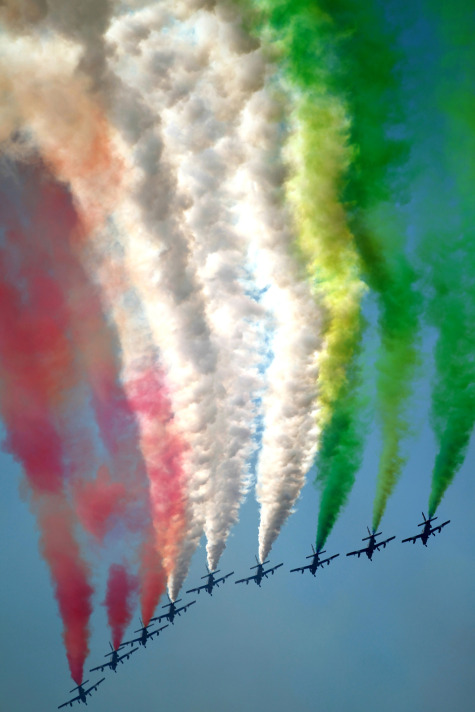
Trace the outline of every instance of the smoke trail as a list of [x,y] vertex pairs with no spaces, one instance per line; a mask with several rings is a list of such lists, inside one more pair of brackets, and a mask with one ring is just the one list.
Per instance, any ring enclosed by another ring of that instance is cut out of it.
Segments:
[[108,620],[112,633],[112,644],[114,649],[117,650],[122,642],[125,631],[132,618],[134,600],[138,585],[137,577],[130,575],[124,565],[115,564],[110,567],[107,588],[106,598],[104,602],[107,608]]
[[[408,151],[406,142],[399,137],[402,118],[402,97],[399,88],[400,79],[396,68],[399,62],[394,35],[377,3],[356,3],[351,0],[334,3],[321,2],[320,7],[332,18],[332,67],[329,82],[333,93],[344,98],[345,109],[351,120],[348,127],[348,140],[351,150],[341,197],[361,260],[363,276],[377,296],[380,311],[379,324],[381,344],[378,362],[378,407],[382,423],[383,449],[379,467],[377,491],[374,504],[373,527],[377,527],[384,511],[386,502],[398,479],[404,460],[401,454],[400,442],[407,429],[405,404],[411,392],[411,380],[416,362],[416,340],[421,302],[414,289],[415,273],[404,254],[405,244],[404,226],[396,207],[404,198],[400,191],[401,179],[398,170]],[[351,438],[342,449],[353,448],[352,467],[354,473],[361,459],[361,440],[351,426]],[[348,402],[341,404],[347,418],[351,403],[358,404],[353,394],[346,387]],[[319,479],[324,480],[323,471],[329,466],[323,447],[318,460],[321,465]],[[330,442],[337,432],[342,432],[339,416],[335,423],[335,433],[329,435]]]
[[251,245],[256,277],[263,292],[261,301],[272,323],[272,332],[269,336],[269,347],[272,352],[272,360],[265,375],[266,384],[262,398],[264,431],[257,466],[257,497],[261,507],[259,533],[259,558],[264,561],[289,514],[305,481],[305,476],[313,458],[316,445],[315,421],[316,381],[316,352],[320,345],[318,333],[321,316],[312,298],[309,287],[299,274],[292,252],[293,235],[290,216],[282,204],[284,171],[279,149],[283,138],[281,129],[282,105],[268,90],[263,89],[253,94],[241,115],[239,134],[246,156],[235,180],[241,189],[239,226],[253,237]]
[[[80,376],[68,337],[66,312],[61,294],[34,250],[34,245],[11,213],[9,197],[2,189],[2,219],[6,228],[0,259],[1,282],[0,287],[0,358],[1,392],[0,406],[7,431],[6,447],[22,463],[32,494],[32,503],[37,516],[41,534],[41,546],[50,569],[64,627],[63,634],[72,677],[78,683],[82,682],[83,667],[88,651],[88,625],[91,608],[92,589],[89,583],[89,572],[75,539],[75,517],[66,501],[65,484],[67,478],[66,459],[67,434],[63,425],[66,405],[75,397],[77,380]],[[84,454],[88,451],[88,440],[83,438]]]
[[89,621],[92,611],[92,600],[93,590],[90,584],[90,571],[81,556],[78,544],[75,538],[73,525],[74,515],[72,511],[65,503],[62,495],[38,499],[38,518],[41,534],[40,544],[45,559],[49,565],[55,588],[55,592],[64,626],[63,637],[72,678],[78,684],[82,683],[84,662],[89,652]]
[[349,142],[353,148],[342,197],[361,260],[364,278],[377,297],[380,312],[379,323],[381,346],[378,361],[378,407],[382,425],[383,449],[379,467],[377,491],[374,504],[373,527],[377,528],[387,501],[399,477],[404,460],[401,454],[400,442],[407,430],[405,404],[411,392],[411,380],[416,362],[416,340],[421,302],[414,289],[416,275],[405,254],[405,227],[398,212],[398,206],[405,197],[401,192],[400,166],[408,153],[407,142],[398,136],[403,118],[401,80],[397,68],[400,58],[396,49],[396,38],[377,3],[358,3],[351,1],[321,4],[331,15],[334,26],[338,63],[334,64],[331,80],[334,90],[344,97],[351,120]]
[[[192,261],[190,235],[183,212],[189,201],[178,185],[172,159],[167,150],[161,116],[171,98],[147,91],[150,83],[163,74],[162,80],[167,80],[169,55],[165,52],[163,73],[149,55],[160,47],[162,40],[168,49],[167,32],[161,40],[162,18],[161,8],[157,7],[118,21],[111,26],[108,36],[111,46],[111,65],[125,84],[133,71],[133,83],[153,121],[132,145],[134,169],[127,202],[116,216],[126,266],[143,307],[143,311],[166,374],[178,431],[186,432],[190,451],[186,470],[191,518],[170,585],[172,597],[176,595],[186,574],[190,558],[199,542],[203,530],[209,481],[216,469],[216,444],[212,436],[216,420],[216,389],[215,376],[217,355],[205,313],[205,296]],[[143,31],[146,20],[146,33],[151,43],[125,59],[123,55],[128,51],[130,33]],[[188,71],[195,71],[190,64]]]
[[[12,126],[25,124],[33,134],[47,160],[60,177],[68,181],[83,222],[82,239],[77,251],[86,267],[95,275],[97,253],[86,240],[98,240],[101,232],[107,232],[104,221],[107,214],[116,207],[124,192],[124,171],[120,155],[127,156],[126,148],[106,123],[100,108],[87,94],[87,87],[79,76],[66,84],[63,77],[69,72],[74,75],[76,55],[70,52],[69,61],[52,76],[44,76],[33,86],[27,82],[20,90],[10,84],[9,88],[15,100],[16,113]],[[157,487],[157,473],[163,483],[169,474],[170,444],[161,444],[157,436],[155,448],[148,447],[146,469],[136,447],[139,434],[127,393],[117,379],[119,369],[113,335],[109,328],[101,328],[101,304],[93,290],[77,299],[72,310],[74,333],[88,369],[93,392],[93,402],[100,433],[107,448],[114,478],[127,485],[127,522],[134,525],[141,518],[141,530],[156,538],[149,526],[148,492],[145,486],[145,472],[156,479],[152,486],[155,490],[154,501],[160,501],[166,494]],[[89,510],[89,527],[102,482],[97,481],[82,492],[81,509],[82,517]],[[118,273],[114,274],[115,263],[104,276],[113,283],[118,277],[126,293],[130,286],[122,264]],[[177,540],[177,521],[162,519],[160,525],[169,543],[174,533]],[[69,111],[64,120],[54,113],[52,98],[57,98],[59,92]],[[25,60],[7,48],[12,61],[4,68],[5,78],[16,62],[24,72]],[[183,477],[181,483],[176,478],[170,491],[175,502],[182,501]],[[52,137],[45,129],[45,117],[50,116],[55,131]],[[106,252],[115,240],[106,234],[101,243]],[[58,256],[70,266],[66,250],[56,245]],[[51,41],[50,52],[63,48],[59,39]],[[33,57],[37,49],[34,40],[30,38],[28,47]],[[168,571],[172,570],[171,553],[168,549],[167,560]],[[159,448],[164,452],[162,462],[156,462]],[[116,518],[102,525],[101,535]],[[68,153],[64,153],[63,141],[68,141]],[[183,518],[176,509],[172,514],[177,519]],[[148,380],[156,378],[149,369]],[[161,420],[170,420],[169,412]],[[30,67],[30,78],[36,72]],[[122,507],[124,499],[115,503]],[[71,123],[75,130],[71,137]],[[163,541],[158,546],[168,547]],[[175,451],[178,442],[175,436]],[[109,488],[108,497],[113,493]]]
[[432,52],[433,66],[424,67],[424,103],[416,96],[417,137],[420,142],[420,149],[415,157],[419,177],[414,208],[415,221],[422,238],[420,253],[421,263],[426,269],[425,279],[428,285],[427,319],[437,330],[437,340],[434,354],[435,372],[432,389],[431,422],[439,447],[434,466],[428,513],[434,515],[448,486],[463,463],[475,420],[475,368],[473,356],[475,349],[475,289],[474,285],[475,257],[473,194],[474,173],[470,157],[474,155],[475,147],[474,121],[475,107],[472,85],[475,63],[472,48],[474,25],[473,14],[466,13],[466,3],[456,2],[448,6],[438,2],[426,8],[435,37],[436,53]]
[[[348,143],[350,124],[344,95],[334,91],[332,81],[336,52],[335,29],[328,15],[324,14],[317,4],[310,5],[302,0],[295,2],[282,2],[277,5],[263,2],[252,3],[258,8],[262,8],[265,13],[254,18],[265,41],[273,44],[279,61],[283,88],[289,93],[293,108],[290,118],[291,133],[286,145],[286,155],[290,172],[286,185],[287,196],[293,211],[296,230],[296,248],[310,278],[318,301],[326,311],[323,328],[323,347],[319,357],[317,431],[333,428],[332,441],[344,456],[341,469],[331,477],[334,487],[340,477],[354,471],[362,444],[361,437],[345,440],[346,434],[333,419],[335,408],[343,407],[352,424],[351,433],[358,433],[355,399],[348,395],[347,372],[358,352],[361,326],[360,302],[364,289],[360,276],[360,263],[352,236],[347,226],[345,210],[341,200],[342,187],[353,153]],[[324,490],[333,464],[323,459],[329,451],[325,448],[319,460],[322,475],[319,480]],[[336,513],[346,497],[346,488],[339,491],[336,484],[336,496],[323,500]],[[329,512],[320,510],[322,521],[335,520]],[[339,398],[345,399],[344,405],[338,405]]]
[[[416,361],[415,338],[417,334],[420,302],[413,288],[415,275],[404,254],[404,234],[393,203],[401,199],[397,188],[397,166],[406,155],[406,145],[396,135],[401,99],[397,92],[396,57],[393,40],[378,5],[341,2],[328,4],[323,1],[320,6],[330,19],[325,30],[325,50],[331,64],[328,85],[332,98],[339,97],[350,120],[347,127],[348,161],[340,195],[361,261],[362,274],[370,287],[377,294],[380,310],[381,347],[378,362],[378,406],[382,421],[383,451],[379,467],[378,486],[374,507],[373,527],[378,525],[388,497],[397,481],[403,461],[400,451],[400,440],[406,431],[405,402],[411,390],[410,383]],[[361,461],[364,425],[360,416],[361,405],[355,390],[359,379],[353,367],[352,373],[337,399],[318,459],[319,474],[317,480],[324,485],[317,537],[318,546],[323,545],[337,512],[345,500]],[[357,353],[357,340],[352,339],[349,344],[352,354]],[[359,335],[357,327],[348,334]]]
[[237,520],[239,507],[248,485],[248,462],[252,448],[252,425],[254,418],[254,401],[259,383],[257,366],[259,346],[257,325],[263,311],[248,292],[249,273],[246,269],[251,235],[236,222],[236,205],[242,210],[242,202],[233,179],[244,158],[242,143],[237,133],[238,118],[249,97],[262,82],[264,63],[254,44],[240,29],[240,18],[228,8],[225,13],[200,10],[182,22],[177,33],[166,41],[173,43],[177,65],[189,54],[189,35],[194,32],[193,55],[207,58],[188,80],[188,94],[169,107],[163,117],[167,148],[176,166],[178,184],[192,200],[184,216],[192,237],[192,259],[206,294],[206,313],[212,338],[217,350],[215,378],[217,385],[215,400],[218,415],[214,429],[216,448],[216,466],[210,483],[204,528],[207,539],[208,567],[214,570],[224,549],[230,529]]
[[144,539],[141,550],[140,567],[140,597],[141,613],[144,626],[148,625],[153,615],[159,600],[166,588],[167,581],[161,558],[157,551],[153,537],[150,535]]
[[[197,3],[183,3],[178,11],[174,3],[164,3],[159,7],[139,12],[114,24],[108,34],[114,53],[113,64],[125,84],[133,78],[133,86],[154,115],[154,126],[142,134],[134,149],[134,159],[142,174],[132,191],[135,204],[124,215],[120,227],[128,264],[167,375],[177,427],[187,433],[190,455],[187,470],[191,517],[176,570],[168,584],[173,599],[187,570],[190,557],[204,529],[207,533],[209,566],[215,567],[237,513],[248,478],[246,462],[251,449],[249,424],[253,418],[253,395],[257,382],[257,353],[255,331],[251,325],[261,311],[245,290],[248,235],[236,231],[230,207],[235,200],[231,179],[241,159],[241,150],[233,135],[233,124],[245,99],[259,80],[259,61],[240,35],[237,20],[228,12],[226,17],[198,8]],[[136,34],[147,34],[133,58],[128,52],[129,44]]]

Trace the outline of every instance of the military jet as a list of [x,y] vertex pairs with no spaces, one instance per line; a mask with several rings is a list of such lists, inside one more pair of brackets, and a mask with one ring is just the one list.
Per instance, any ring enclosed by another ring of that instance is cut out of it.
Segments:
[[332,560],[340,555],[337,554],[322,560],[318,557],[322,554],[326,552],[321,550],[316,551],[312,545],[313,554],[306,557],[308,559],[313,558],[311,564],[293,569],[289,572],[299,572],[299,571],[303,574],[304,571],[308,569],[312,574],[315,577],[318,567],[322,567],[326,563],[328,566]]
[[[146,647],[147,641],[153,639],[154,636],[159,634],[167,625],[157,629],[150,632],[147,629],[151,627],[153,618],[150,623],[146,626],[143,625],[143,621],[141,619],[142,627],[133,632],[140,633],[140,636],[132,640],[123,642],[119,647],[119,649],[127,645],[133,645],[134,643],[138,643],[144,647]],[[129,656],[131,653],[129,651]]]
[[181,599],[175,600],[177,601],[173,601],[170,600],[169,604],[165,604],[162,608],[169,608],[168,612],[157,617],[151,619],[151,621],[156,621],[161,622],[162,619],[167,619],[170,623],[174,624],[174,619],[176,615],[180,615],[181,611],[186,612],[187,609],[196,602],[195,600],[189,603],[182,607],[178,608],[176,606],[177,603],[181,601]]
[[234,574],[234,571],[224,576],[217,579],[214,578],[215,574],[219,573],[219,569],[213,572],[210,572],[207,566],[208,574],[200,578],[209,580],[203,585],[186,591],[186,593],[191,593],[195,592],[199,594],[201,590],[206,590],[211,596],[214,586],[218,587],[220,582],[224,582],[229,577]]
[[58,706],[58,710],[59,709],[68,705],[72,707],[73,703],[77,701],[82,702],[87,705],[87,696],[92,694],[105,679],[103,678],[89,688],[84,690],[84,686],[89,682],[87,680],[82,683],[71,690],[70,693],[72,693],[76,690],[78,690],[78,695],[70,700]]
[[363,542],[369,540],[368,546],[362,549],[354,551],[348,553],[347,556],[355,555],[359,558],[362,553],[366,553],[367,557],[371,562],[374,551],[379,549],[381,546],[385,548],[387,543],[395,539],[395,535],[383,541],[376,543],[376,537],[381,535],[381,533],[370,532],[369,527],[367,527],[369,536],[362,539]]
[[257,565],[249,568],[252,570],[257,568],[257,573],[247,578],[241,579],[235,582],[236,584],[244,582],[248,583],[253,580],[260,588],[262,579],[271,573],[273,575],[275,570],[282,566],[283,562],[265,571],[264,570],[264,566],[270,562],[267,561],[260,563],[256,555],[256,558]]
[[430,518],[426,518],[422,511],[422,514],[424,521],[417,525],[424,527],[421,533],[412,537],[407,538],[401,541],[403,542],[412,541],[413,543],[420,538],[424,546],[427,546],[427,542],[430,535],[434,535],[438,532],[440,533],[443,527],[450,523],[450,520],[448,520],[438,526],[432,527],[431,524],[437,517]]
[[108,667],[115,672],[117,672],[117,666],[119,662],[123,663],[124,659],[128,659],[133,652],[137,651],[138,647],[133,648],[132,650],[122,655],[119,655],[118,649],[114,649],[110,643],[111,652],[105,654],[105,657],[112,656],[111,660],[102,665],[100,665],[94,668],[90,669],[90,672],[98,670],[103,671],[107,667]]

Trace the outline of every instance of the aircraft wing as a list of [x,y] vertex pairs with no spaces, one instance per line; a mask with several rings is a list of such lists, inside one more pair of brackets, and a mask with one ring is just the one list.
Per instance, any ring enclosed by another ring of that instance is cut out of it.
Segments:
[[169,620],[170,613],[169,612],[153,618],[152,617],[151,621],[160,623],[163,619]]
[[403,540],[402,539],[402,543],[406,542],[411,541],[414,543],[418,538],[422,538],[422,534],[419,534],[412,537],[407,538]]
[[181,611],[182,611],[186,612],[187,609],[197,601],[192,601],[184,606],[179,608],[175,610],[175,613],[179,615]]
[[112,667],[112,662],[110,661],[89,670],[89,672],[94,672],[92,671],[100,670],[101,672],[107,667]]
[[290,570],[290,572],[303,572],[308,569],[311,569],[311,565],[305,565],[307,566],[300,567]]
[[92,694],[92,690],[93,691],[97,690],[98,686],[105,680],[105,677],[104,677],[88,689],[84,691],[84,693],[86,696]]
[[72,706],[73,703],[80,700],[80,696],[79,695],[70,700],[58,706],[58,709],[68,706]]
[[284,565],[281,563],[271,568],[266,571],[263,571],[261,575],[266,576],[271,573],[273,574],[275,570]]
[[363,549],[350,552],[346,554],[347,556],[356,555],[358,556],[358,559],[362,553],[367,553],[365,552],[369,549],[367,548],[363,548]]
[[226,579],[234,574],[234,571],[226,575],[217,579],[214,581],[214,585],[218,585],[220,582],[224,582]]
[[253,580],[257,580],[257,575],[255,575],[235,581],[235,584],[246,582],[246,584]]
[[326,563],[327,563],[328,566],[332,559],[339,557],[339,554],[335,554],[330,557],[319,562],[318,563],[319,566],[321,566]]
[[[199,594],[201,590],[202,590],[207,588],[208,584],[204,584],[204,585],[191,589],[186,591],[186,593],[190,593],[195,592]],[[215,583],[217,583],[216,581]],[[182,610],[181,608],[180,610]]]
[[149,636],[151,640],[154,635],[159,635],[160,632],[167,627],[168,627],[168,623],[160,628],[156,629],[158,630],[152,631],[149,635]]
[[450,523],[450,520],[447,520],[447,521],[437,526],[432,529],[431,533],[439,531],[438,532],[440,533],[443,527]]
[[131,646],[135,643],[140,643],[142,639],[143,638],[139,637],[128,641],[124,641],[119,647],[119,649],[124,647],[127,645],[131,645]]
[[380,549],[378,548],[382,546],[385,548],[386,544],[396,538],[393,536],[384,541],[380,542],[377,544],[375,546],[376,549]]
[[136,647],[131,650],[125,653],[121,656],[117,658],[118,663],[119,662],[124,660],[122,659],[128,659],[132,653],[138,650],[138,647]]

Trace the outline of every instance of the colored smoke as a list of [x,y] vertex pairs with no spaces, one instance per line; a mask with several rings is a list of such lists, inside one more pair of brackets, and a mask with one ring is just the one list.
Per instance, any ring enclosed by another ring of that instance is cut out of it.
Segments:
[[138,580],[136,576],[131,575],[123,565],[113,564],[109,570],[106,598],[104,604],[106,605],[109,625],[112,633],[112,646],[117,651],[123,640],[124,633],[131,620],[133,612],[133,608],[138,588]]

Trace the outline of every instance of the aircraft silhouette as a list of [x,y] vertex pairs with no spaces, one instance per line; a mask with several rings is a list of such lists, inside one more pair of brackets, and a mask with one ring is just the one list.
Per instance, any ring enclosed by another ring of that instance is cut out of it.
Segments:
[[435,527],[431,527],[431,523],[438,517],[426,518],[422,511],[422,514],[424,521],[417,526],[423,526],[424,528],[420,534],[402,540],[403,543],[409,541],[415,542],[418,538],[420,538],[424,546],[427,546],[427,542],[430,535],[434,535],[438,532],[440,533],[443,527],[450,523],[450,519],[441,524]]
[[256,555],[256,558],[257,565],[249,568],[252,570],[257,568],[257,573],[249,577],[238,580],[235,582],[236,584],[244,582],[249,583],[249,581],[254,580],[256,584],[260,587],[263,578],[266,577],[270,572],[273,576],[275,570],[284,565],[281,563],[265,571],[264,570],[264,566],[270,562],[267,561],[260,563]]
[[214,578],[215,574],[219,573],[219,570],[215,570],[214,572],[210,572],[207,566],[208,574],[200,578],[204,579],[207,578],[207,583],[201,586],[191,589],[185,592],[188,593],[196,592],[199,594],[201,590],[206,590],[211,596],[214,586],[218,587],[220,582],[224,582],[229,577],[234,574],[234,571],[224,576],[217,579]]
[[112,644],[110,644],[111,652],[105,654],[105,657],[112,656],[111,660],[102,665],[100,665],[94,668],[90,669],[90,672],[98,670],[103,671],[107,667],[108,667],[115,672],[117,671],[117,666],[120,661],[122,664],[124,659],[128,659],[133,652],[137,651],[138,647],[133,648],[132,650],[120,656],[118,650],[113,648]]
[[347,556],[355,555],[359,558],[362,553],[366,553],[367,557],[371,562],[374,551],[379,549],[381,546],[385,548],[387,543],[395,539],[395,535],[383,541],[376,543],[376,537],[381,535],[381,532],[377,533],[373,532],[373,533],[370,532],[369,527],[367,527],[369,536],[362,539],[363,542],[369,540],[368,546],[362,549],[354,551],[347,553]]
[[143,621],[141,619],[142,627],[133,632],[140,633],[140,636],[132,640],[123,642],[119,647],[119,649],[127,645],[132,645],[137,642],[144,647],[146,647],[147,641],[153,639],[154,635],[159,635],[162,630],[167,627],[167,625],[152,631],[148,633],[148,628],[150,628],[154,619],[151,619],[151,622],[146,626],[143,625]]
[[70,700],[58,706],[58,710],[59,709],[68,705],[72,707],[73,703],[77,701],[82,702],[87,705],[87,696],[92,694],[105,679],[103,678],[86,690],[83,686],[87,684],[87,680],[72,689],[70,693],[75,692],[73,691],[78,690],[78,695]]
[[318,557],[322,554],[326,552],[321,550],[316,551],[312,545],[313,554],[306,557],[308,559],[313,558],[311,564],[301,567],[290,570],[290,572],[299,572],[299,571],[303,574],[304,571],[308,569],[315,578],[318,567],[322,567],[325,563],[328,565],[330,564],[331,560],[339,556],[339,554],[334,555],[326,559],[322,560]]
[[167,619],[170,623],[174,624],[174,619],[176,615],[180,615],[181,611],[186,612],[187,609],[196,602],[195,600],[191,602],[180,608],[176,608],[176,604],[182,600],[182,598],[172,602],[169,598],[169,604],[165,604],[162,608],[169,608],[168,612],[157,617],[151,619],[151,621],[156,621],[161,622],[162,619]]

